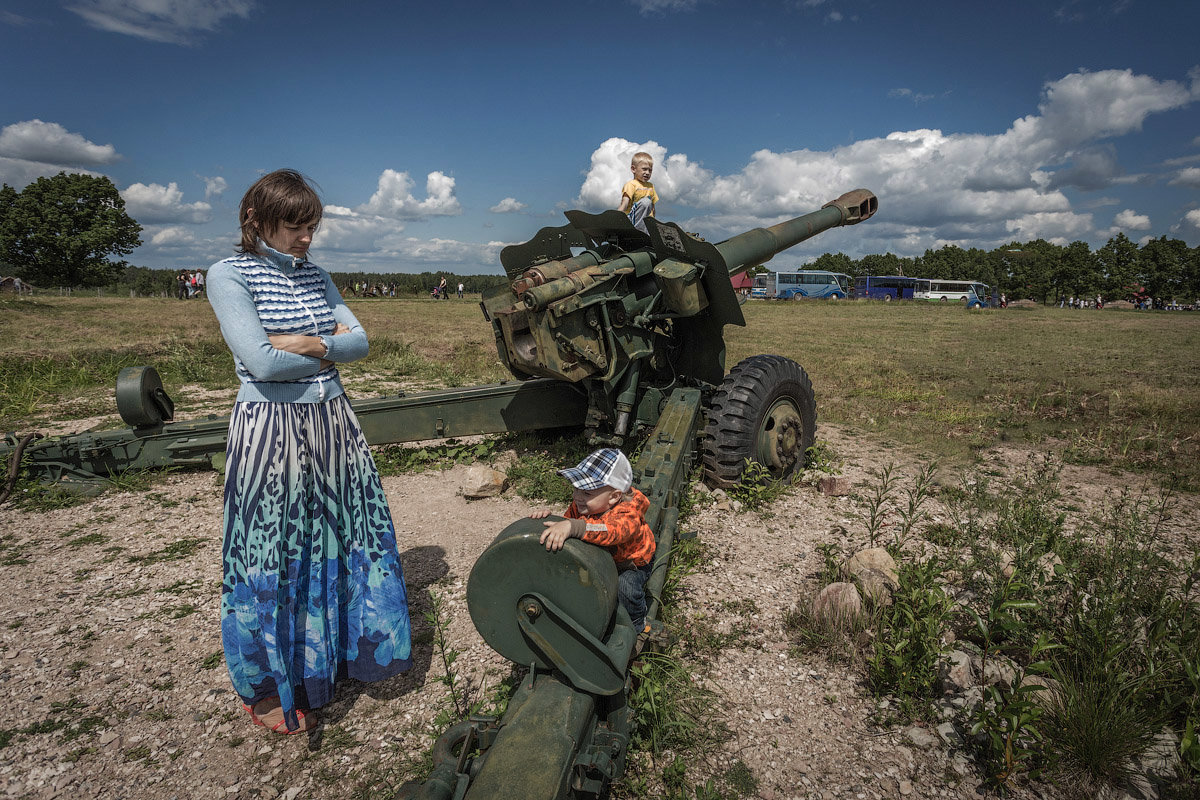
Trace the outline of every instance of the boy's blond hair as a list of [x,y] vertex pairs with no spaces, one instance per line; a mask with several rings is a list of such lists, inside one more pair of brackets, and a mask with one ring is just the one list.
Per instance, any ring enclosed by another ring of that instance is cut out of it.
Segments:
[[647,161],[653,164],[655,159],[647,152],[637,152],[632,156],[631,163],[631,167],[635,166],[642,161]]

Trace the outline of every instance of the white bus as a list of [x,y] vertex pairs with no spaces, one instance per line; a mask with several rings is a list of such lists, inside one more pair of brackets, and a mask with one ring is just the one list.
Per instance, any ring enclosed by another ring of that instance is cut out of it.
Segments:
[[991,287],[978,281],[949,280],[931,279],[928,283],[928,289],[914,294],[914,299],[922,299],[939,302],[965,302],[969,305],[987,305]]
[[754,276],[750,297],[788,300],[810,298],[843,299],[849,294],[850,276],[846,274],[814,270],[803,270],[794,272],[779,272]]

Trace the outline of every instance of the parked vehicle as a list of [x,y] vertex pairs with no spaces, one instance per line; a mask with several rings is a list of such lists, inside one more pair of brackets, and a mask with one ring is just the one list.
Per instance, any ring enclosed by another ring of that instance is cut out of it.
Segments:
[[791,272],[777,272],[755,276],[750,296],[756,298],[772,298],[784,300],[798,300],[807,298],[842,299],[849,295],[850,276],[846,274],[815,270],[803,270]]
[[[990,303],[990,287],[978,281],[930,279],[928,290],[914,296],[915,299],[925,299],[937,302],[965,302],[971,307],[984,307]],[[973,304],[977,300],[977,305]]]
[[854,279],[853,297],[857,298],[878,299],[886,302],[897,299],[923,299],[929,291],[930,280],[900,276],[859,276]]

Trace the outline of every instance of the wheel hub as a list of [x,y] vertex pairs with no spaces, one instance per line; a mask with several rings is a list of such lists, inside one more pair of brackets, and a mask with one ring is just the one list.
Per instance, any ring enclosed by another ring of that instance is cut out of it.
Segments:
[[782,402],[772,407],[764,419],[760,439],[760,448],[761,462],[768,466],[773,474],[785,474],[803,455],[799,448],[802,441],[802,420],[796,408],[790,402]]

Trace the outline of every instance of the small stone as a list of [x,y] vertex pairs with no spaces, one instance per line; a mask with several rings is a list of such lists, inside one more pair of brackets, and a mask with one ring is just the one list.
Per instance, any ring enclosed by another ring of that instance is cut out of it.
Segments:
[[957,747],[962,745],[962,738],[953,724],[949,722],[945,722],[938,725],[936,729],[937,733],[945,743],[951,746]]
[[911,794],[913,790],[913,787],[911,782],[907,780],[900,780],[898,783],[898,790],[901,795],[904,796]]
[[481,464],[474,464],[468,470],[461,489],[463,496],[468,499],[480,499],[499,496],[508,486],[508,479],[506,474]]
[[937,737],[932,734],[927,730],[918,726],[911,726],[905,730],[905,735],[914,745],[924,748],[928,748],[938,743]]
[[828,476],[824,476],[817,482],[818,489],[824,496],[845,496],[851,494],[852,486],[850,481],[847,477]]

